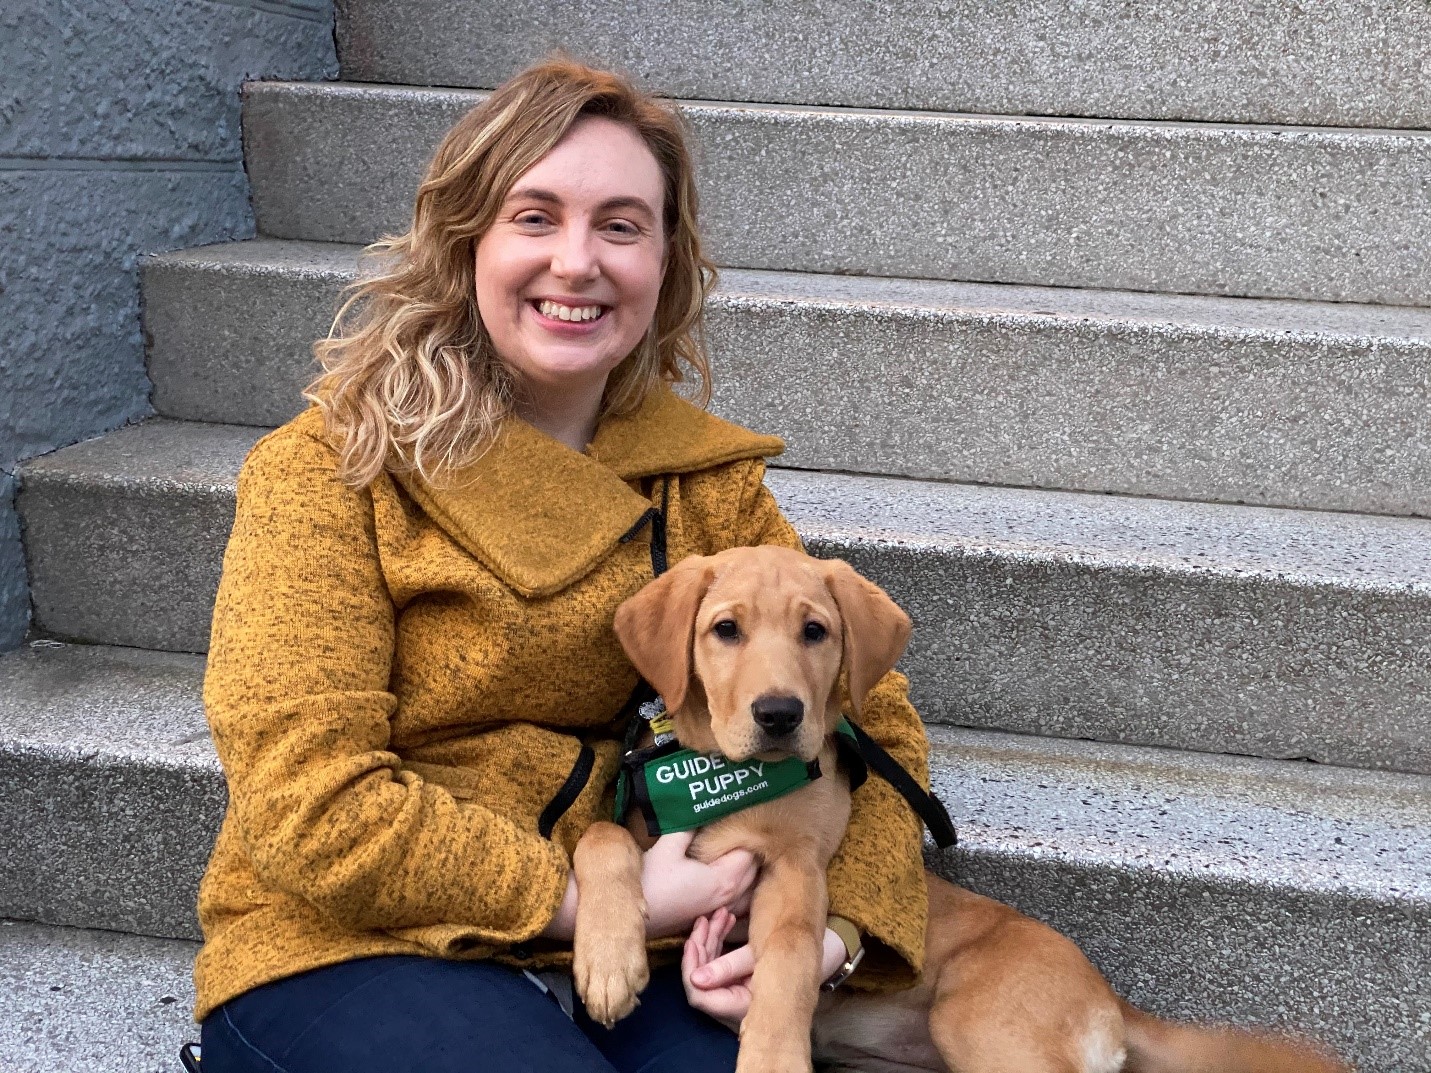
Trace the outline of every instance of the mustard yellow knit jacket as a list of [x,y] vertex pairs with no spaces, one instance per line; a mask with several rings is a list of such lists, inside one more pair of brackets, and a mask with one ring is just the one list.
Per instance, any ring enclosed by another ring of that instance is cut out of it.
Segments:
[[[254,986],[323,965],[379,954],[422,954],[544,966],[567,962],[570,948],[537,938],[563,897],[572,846],[591,821],[609,811],[619,752],[612,721],[637,681],[611,630],[614,608],[652,578],[649,525],[637,526],[669,477],[668,538],[670,561],[743,544],[800,545],[763,484],[764,459],[783,444],[722,422],[661,389],[633,415],[605,419],[585,455],[571,450],[519,420],[507,421],[491,451],[443,487],[387,474],[360,491],[336,480],[336,456],[313,409],[262,439],[244,465],[214,618],[204,697],[213,736],[229,785],[228,810],[198,897],[205,942],[196,962],[196,1019]],[[871,956],[852,982],[871,988],[910,984],[922,959],[926,912],[919,823],[887,785],[873,778],[856,794],[850,831],[830,870],[831,906],[870,936]],[[927,781],[927,742],[900,675],[890,674],[866,703],[863,725],[922,781]],[[596,750],[593,775],[547,840],[538,833],[538,817],[571,772],[584,741]]]

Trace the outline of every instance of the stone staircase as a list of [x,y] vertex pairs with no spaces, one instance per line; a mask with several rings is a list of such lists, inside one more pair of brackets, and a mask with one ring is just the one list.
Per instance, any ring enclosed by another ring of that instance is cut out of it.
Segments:
[[479,97],[488,88],[553,44],[625,68],[683,99],[699,145],[706,231],[724,274],[710,308],[719,413],[791,441],[769,483],[815,554],[844,556],[888,588],[918,623],[906,667],[935,745],[935,781],[961,828],[961,848],[932,866],[1052,922],[1075,938],[1130,999],[1161,1013],[1314,1030],[1371,1072],[1431,1073],[1431,258],[1431,5],[1248,5],[1216,0],[1184,15],[1106,0],[1076,5],[703,3],[649,0],[575,8],[521,0],[341,0],[339,84],[250,84],[245,101],[246,157],[260,239],[152,258],[142,279],[155,418],[25,465],[21,498],[38,640],[0,660],[0,829],[10,831],[0,869],[0,980],[18,1002],[0,1018],[0,1070],[167,1070],[186,1035],[195,890],[225,799],[198,696],[210,616],[241,458],[263,431],[298,412],[311,354],[364,243],[404,224],[416,178],[444,129]]

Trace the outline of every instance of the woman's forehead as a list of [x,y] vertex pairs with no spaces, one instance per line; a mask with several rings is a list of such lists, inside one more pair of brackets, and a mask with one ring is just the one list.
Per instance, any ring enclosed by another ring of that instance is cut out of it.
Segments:
[[645,206],[649,212],[659,218],[664,200],[665,182],[659,163],[641,136],[631,126],[603,117],[586,117],[574,124],[554,147],[515,182],[507,198],[554,202],[571,207],[629,207],[633,202]]

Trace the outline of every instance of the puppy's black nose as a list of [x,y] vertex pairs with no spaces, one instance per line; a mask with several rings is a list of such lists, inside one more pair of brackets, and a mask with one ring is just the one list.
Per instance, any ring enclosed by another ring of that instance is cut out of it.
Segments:
[[782,737],[792,732],[802,722],[804,714],[803,702],[799,698],[788,696],[767,695],[757,698],[752,704],[752,712],[755,722],[773,737]]

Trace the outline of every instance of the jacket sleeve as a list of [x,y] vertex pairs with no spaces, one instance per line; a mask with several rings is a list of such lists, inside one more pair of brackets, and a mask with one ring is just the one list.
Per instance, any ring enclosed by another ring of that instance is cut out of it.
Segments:
[[392,929],[447,923],[471,926],[475,937],[500,945],[536,936],[554,914],[565,888],[568,865],[562,849],[481,806],[460,801],[405,768],[388,746],[396,699],[388,690],[395,638],[395,612],[380,568],[371,495],[338,482],[335,451],[312,437],[282,429],[259,443],[241,471],[235,519],[215,608],[204,695],[214,741],[228,780],[231,812],[262,885],[304,899],[340,925],[353,930]]
[[[828,871],[830,912],[853,921],[865,938],[866,958],[847,986],[880,991],[912,986],[923,964],[928,908],[924,871],[922,821],[887,782],[873,775],[852,796],[852,812],[846,835]],[[889,672],[865,700],[859,724],[925,788],[929,788],[928,745],[923,723],[907,696],[908,680],[898,672]],[[752,464],[739,497],[738,545],[775,544],[802,550],[801,540],[764,483],[764,463]]]

